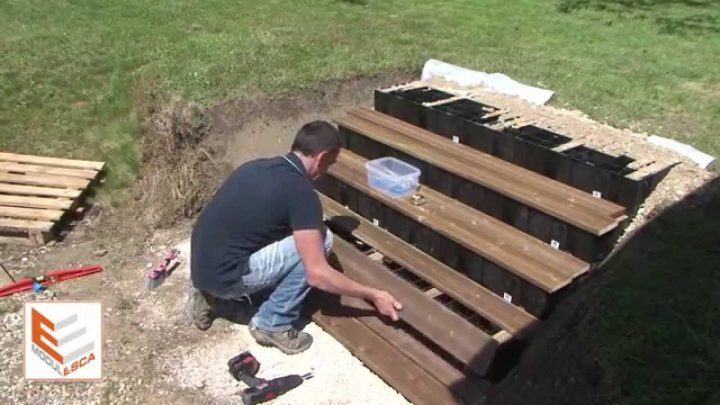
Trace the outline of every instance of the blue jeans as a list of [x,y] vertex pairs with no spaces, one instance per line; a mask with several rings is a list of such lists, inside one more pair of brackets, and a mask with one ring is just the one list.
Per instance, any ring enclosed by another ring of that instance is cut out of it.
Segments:
[[[243,293],[248,295],[267,289],[273,289],[268,299],[262,303],[257,312],[250,322],[250,326],[273,332],[281,332],[292,328],[292,324],[299,318],[303,302],[310,290],[305,269],[292,236],[290,236],[264,247],[250,256],[248,264],[250,272],[243,276],[242,280],[245,287]],[[330,231],[326,230],[324,245],[327,255],[331,251],[333,238]]]

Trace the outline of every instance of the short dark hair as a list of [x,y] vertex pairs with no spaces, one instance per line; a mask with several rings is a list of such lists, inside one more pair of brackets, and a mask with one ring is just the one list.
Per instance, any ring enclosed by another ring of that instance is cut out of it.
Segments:
[[326,121],[316,120],[303,125],[301,129],[297,132],[295,139],[291,147],[291,151],[298,151],[304,155],[309,156],[314,156],[321,152],[333,152],[341,148],[340,135],[337,129],[331,124]]

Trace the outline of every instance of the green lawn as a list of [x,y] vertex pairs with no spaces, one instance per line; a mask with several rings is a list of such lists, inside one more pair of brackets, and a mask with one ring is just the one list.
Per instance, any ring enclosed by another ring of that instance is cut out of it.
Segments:
[[[555,104],[580,109],[599,120],[678,138],[713,154],[720,155],[720,82],[720,9],[715,0],[490,0],[476,1],[382,0],[353,1],[133,0],[0,0],[0,150],[110,161],[109,190],[120,191],[133,180],[138,164],[138,127],[132,112],[137,83],[153,81],[163,89],[205,104],[224,99],[283,94],[330,79],[402,69],[418,71],[427,58],[437,58],[479,70],[504,72],[519,80],[556,90]],[[709,398],[708,390],[717,388],[717,330],[718,264],[705,250],[716,247],[717,226],[699,213],[672,234],[677,238],[641,246],[668,254],[623,257],[602,300],[616,306],[592,332],[609,373],[627,401],[642,400],[653,403],[686,398]],[[675,241],[702,237],[704,243],[678,249]],[[666,234],[656,226],[650,233],[658,241]],[[668,269],[657,274],[647,274],[651,268]],[[706,216],[717,215],[717,205]],[[690,274],[679,278],[679,269]]]
[[[82,1],[0,0],[0,90],[0,149],[110,161],[110,189],[119,189],[131,182],[137,167],[138,130],[132,115],[133,91],[139,80],[154,80],[163,88],[206,104],[219,99],[284,93],[328,79],[400,69],[418,70],[430,56],[484,71],[501,71],[526,82],[544,85],[559,92],[554,103],[578,108],[601,120],[616,124],[637,126],[688,141],[712,153],[720,153],[720,142],[712,133],[719,120],[720,107],[720,35],[712,22],[720,18],[720,9],[700,0],[689,5],[677,0],[656,7],[652,1],[609,0],[515,1],[314,1],[166,0]],[[700,16],[704,24],[668,29],[667,18],[694,21]],[[627,11],[624,3],[642,4]]]

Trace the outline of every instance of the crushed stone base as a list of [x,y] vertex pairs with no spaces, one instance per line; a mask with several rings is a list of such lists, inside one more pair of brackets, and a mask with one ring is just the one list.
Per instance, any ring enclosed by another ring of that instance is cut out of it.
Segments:
[[[313,371],[314,376],[295,389],[273,401],[274,404],[366,404],[370,403],[385,404],[409,404],[407,400],[366,367],[332,336],[312,322],[303,329],[314,337],[313,345],[305,352],[291,356],[283,354],[279,350],[258,345],[250,335],[246,325],[232,324],[224,320],[216,320],[212,328],[207,331],[207,338],[201,345],[174,348],[163,353],[159,367],[166,372],[165,381],[180,388],[202,390],[213,404],[240,404],[239,392],[246,386],[229,375],[226,361],[243,351],[250,350],[262,364],[258,376],[264,378],[271,378],[291,374],[302,374]],[[189,277],[187,260],[172,276],[176,282]],[[184,258],[189,258],[189,241],[178,246]]]

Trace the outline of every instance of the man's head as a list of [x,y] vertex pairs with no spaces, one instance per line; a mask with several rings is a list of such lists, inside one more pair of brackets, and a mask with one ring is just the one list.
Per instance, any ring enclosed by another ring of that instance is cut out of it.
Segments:
[[314,121],[306,124],[299,130],[291,147],[291,151],[300,155],[310,178],[314,180],[326,173],[330,165],[334,163],[339,153],[341,146],[339,133],[336,128],[326,121]]

